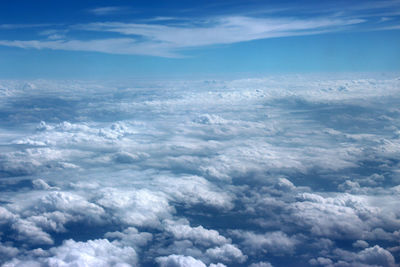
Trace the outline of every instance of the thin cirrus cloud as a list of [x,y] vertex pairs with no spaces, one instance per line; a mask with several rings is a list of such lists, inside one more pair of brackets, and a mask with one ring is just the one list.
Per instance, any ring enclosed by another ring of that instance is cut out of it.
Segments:
[[131,54],[146,55],[166,57],[177,57],[180,55],[171,53],[164,44],[144,43],[146,42],[137,43],[135,39],[127,38],[113,38],[111,39],[81,40],[49,40],[41,41],[37,40],[23,41],[0,41],[0,45],[2,45],[23,48],[46,49],[59,50],[80,51],[97,52],[113,54]]
[[112,15],[117,14],[128,12],[129,8],[117,6],[108,6],[106,7],[99,7],[88,10],[88,12],[98,16]]
[[213,26],[208,26],[204,25],[195,27],[188,25],[171,26],[148,24],[106,23],[95,23],[79,26],[77,27],[84,30],[114,32],[126,35],[136,35],[141,36],[153,41],[167,43],[177,48],[192,47],[220,44],[227,44],[253,40],[294,35],[310,34],[317,30],[335,30],[331,27],[345,26],[364,22],[364,20],[358,19],[351,19],[347,20],[339,19],[318,19],[310,20],[288,19],[265,19],[237,16],[232,16],[219,19],[210,23]]
[[[73,25],[69,26],[70,31],[96,32],[100,38],[81,40],[75,38],[71,32],[71,37],[57,40],[0,40],[0,45],[24,48],[84,51],[90,51],[117,54],[127,54],[146,55],[166,57],[181,57],[183,48],[194,48],[213,45],[230,44],[255,40],[288,36],[308,35],[341,30],[347,26],[363,23],[364,19],[342,18],[323,18],[305,19],[283,18],[259,18],[240,16],[229,16],[200,21],[195,24],[184,23],[168,24],[145,23],[101,22]],[[114,38],[103,38],[99,36],[112,33],[122,35]]]

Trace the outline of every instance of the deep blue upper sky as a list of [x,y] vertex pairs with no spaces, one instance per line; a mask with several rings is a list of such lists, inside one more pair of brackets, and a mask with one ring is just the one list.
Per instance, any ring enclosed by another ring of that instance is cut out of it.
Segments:
[[313,72],[378,71],[398,71],[400,67],[400,1],[165,1],[3,1],[0,5],[0,78],[108,78],[162,76],[212,75],[251,74],[285,72]]

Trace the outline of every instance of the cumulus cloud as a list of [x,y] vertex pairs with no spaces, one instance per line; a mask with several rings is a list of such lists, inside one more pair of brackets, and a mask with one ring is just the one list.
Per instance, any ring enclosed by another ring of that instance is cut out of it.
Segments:
[[349,263],[350,267],[352,265],[354,266],[364,264],[367,266],[387,266],[389,267],[396,266],[394,257],[391,253],[380,246],[376,245],[377,246],[367,248],[357,253],[354,253],[338,249],[335,252],[343,261]]
[[260,253],[285,254],[285,253],[289,254],[294,253],[295,247],[298,242],[296,238],[287,236],[285,233],[279,231],[275,232],[271,232],[263,234],[258,234],[251,232],[245,232],[235,231],[234,234],[242,239],[243,239],[243,246],[249,250],[249,253]]
[[251,267],[272,267],[272,265],[268,262],[260,262],[256,263],[252,263],[251,265],[248,266]]
[[122,232],[117,231],[115,232],[109,232],[104,235],[107,239],[115,239],[122,244],[126,246],[141,247],[146,245],[153,239],[153,235],[151,233],[145,232],[139,232],[136,228],[132,227],[128,227]]
[[243,255],[242,251],[235,246],[231,244],[225,244],[225,245],[218,247],[207,249],[206,254],[213,259],[215,259],[224,262],[237,262],[241,263],[246,261],[247,257],[246,255]]
[[55,81],[0,81],[0,114],[3,122],[0,126],[0,263],[6,266],[94,264],[98,266],[120,265],[161,266],[279,266],[285,265],[346,266],[395,266],[398,262],[400,218],[399,205],[399,110],[398,106],[400,81],[397,77],[381,76],[364,78],[353,74],[338,77],[284,76],[240,80],[123,82]]
[[169,203],[165,195],[156,192],[143,189],[135,191],[117,190],[110,188],[105,188],[101,190],[97,203],[113,211],[121,222],[131,225],[138,226],[144,226],[146,225],[155,227],[160,224],[161,219],[170,217],[173,211],[173,207]]
[[195,245],[200,245],[208,247],[214,245],[222,245],[230,242],[230,240],[219,234],[218,231],[205,229],[203,226],[192,227],[184,222],[182,223],[177,223],[166,219],[165,223],[165,227],[164,227],[166,231],[171,233],[176,239],[188,239],[193,241]]
[[206,267],[206,265],[201,261],[194,258],[190,256],[176,255],[170,255],[167,257],[160,257],[155,260],[160,264],[161,267]]
[[6,263],[2,266],[12,267],[13,266],[105,266],[134,266],[137,262],[137,255],[134,249],[130,247],[120,247],[104,239],[99,239],[97,240],[90,240],[86,242],[77,242],[70,240],[65,241],[61,246],[50,249],[45,257],[39,257],[38,259],[20,260],[16,259]]
[[352,244],[354,246],[352,247],[359,248],[365,248],[369,247],[369,245],[366,241],[362,240],[358,240]]

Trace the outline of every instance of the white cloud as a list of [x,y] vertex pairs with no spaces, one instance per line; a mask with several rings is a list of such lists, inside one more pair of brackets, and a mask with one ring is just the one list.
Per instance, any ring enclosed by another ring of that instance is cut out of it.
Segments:
[[280,231],[274,232],[270,232],[263,234],[257,234],[252,232],[248,232],[234,231],[234,234],[242,239],[242,244],[250,253],[257,254],[261,253],[280,254],[292,254],[295,252],[295,248],[299,241],[294,237],[290,237],[286,234]]
[[[20,251],[16,248],[11,246],[3,245],[1,242],[0,245],[0,258],[8,259],[11,258],[15,257],[19,252]],[[1,260],[0,262],[1,264]]]
[[208,247],[212,245],[222,245],[230,242],[230,240],[219,234],[218,231],[205,229],[203,226],[192,227],[184,222],[182,223],[178,223],[168,220],[165,221],[165,230],[173,235],[175,239],[187,239],[192,240],[195,245],[200,245]]
[[218,208],[228,210],[233,208],[233,197],[228,193],[217,187],[202,177],[197,176],[169,177],[162,176],[156,179],[158,187],[176,201],[187,206],[199,204]]
[[331,27],[335,27],[361,23],[365,21],[358,19],[339,19],[335,18],[319,19],[280,19],[272,18],[268,19],[237,16],[233,16],[204,21],[202,26],[194,26],[190,25],[174,26],[151,24],[133,24],[116,22],[94,23],[77,26],[81,29],[95,31],[107,31],[120,33],[126,35],[139,35],[154,41],[160,42],[171,45],[173,48],[186,47],[192,47],[219,44],[226,44],[261,39],[294,35],[299,35],[310,34],[318,30],[322,30]]
[[353,247],[358,248],[365,248],[369,247],[369,245],[366,241],[362,240],[358,240],[352,244]]
[[213,259],[218,260],[224,262],[237,262],[242,263],[246,261],[247,257],[246,255],[243,255],[242,251],[235,246],[235,245],[230,244],[226,244],[221,246],[207,249],[206,254],[208,256]]
[[[67,261],[62,255],[88,255],[106,261],[123,251],[137,255],[134,265],[156,265],[155,259],[161,257],[159,262],[174,264],[192,262],[209,266],[213,264],[267,266],[284,258],[289,263],[362,266],[372,261],[382,265],[396,263],[391,257],[397,255],[400,223],[399,202],[399,110],[398,106],[400,81],[397,76],[365,79],[351,74],[346,77],[279,76],[255,79],[204,81],[101,82],[77,81],[0,81],[0,113],[5,124],[0,125],[0,198],[1,264],[7,262],[40,264],[49,259]],[[88,234],[79,238],[75,226]],[[72,238],[68,246],[58,244]],[[96,250],[97,245],[108,248]]]
[[206,267],[206,265],[201,261],[194,258],[190,256],[176,255],[170,255],[166,257],[159,257],[155,260],[159,263],[160,267]]
[[153,235],[151,233],[145,232],[139,232],[136,228],[132,227],[128,227],[122,232],[109,232],[105,234],[105,237],[109,239],[116,239],[121,243],[126,246],[140,247],[143,246],[147,245],[153,239]]
[[44,180],[40,179],[35,179],[37,180],[33,180],[32,183],[34,188],[40,190],[60,190],[60,189],[56,187],[52,187],[45,182]]
[[[399,225],[400,221],[394,218],[395,214],[388,214],[385,210],[391,206],[391,196],[380,196],[375,199],[373,197],[357,196],[346,194],[339,194],[334,197],[324,197],[314,194],[305,193],[299,198],[304,200],[292,204],[290,208],[291,215],[287,218],[293,221],[299,225],[309,228],[312,233],[319,236],[324,236],[334,238],[342,237],[359,239],[366,238],[376,240],[384,240],[391,236],[381,229],[385,228],[389,225]],[[383,208],[377,203],[387,202],[387,207]]]
[[98,16],[110,15],[122,13],[127,11],[128,8],[124,7],[116,6],[107,6],[105,7],[99,7],[88,10],[91,13]]
[[47,233],[43,231],[40,227],[36,226],[36,224],[30,221],[22,219],[18,220],[12,224],[12,229],[15,230],[16,234],[17,234],[16,239],[17,240],[23,241],[32,244],[48,245],[52,245],[54,242],[50,234]]
[[[351,19],[330,17],[326,18],[303,19],[287,18],[259,18],[239,16],[228,16],[196,21],[189,24],[185,22],[173,25],[152,23],[146,24],[115,22],[100,22],[70,26],[72,30],[107,32],[113,32],[133,37],[128,38],[120,37],[116,38],[84,40],[75,39],[45,40],[31,40],[27,41],[17,40],[0,40],[0,45],[26,48],[83,51],[90,51],[117,54],[135,54],[168,57],[179,57],[180,50],[187,48],[234,43],[255,40],[288,36],[305,35],[336,31],[338,28],[365,22],[361,19]],[[120,7],[103,7],[90,10],[94,15],[107,15],[125,11]]]
[[144,226],[159,227],[161,219],[169,218],[174,211],[173,207],[169,203],[165,195],[158,192],[145,189],[132,191],[133,190],[119,190],[111,188],[103,188],[98,196],[97,203],[104,207],[113,211],[113,213],[121,222],[135,226]]
[[333,261],[331,259],[322,257],[317,257],[319,258],[314,259],[316,258],[311,259],[309,262],[311,265],[324,266],[333,266]]
[[221,263],[214,264],[212,263],[208,266],[211,267],[225,267],[227,266]]
[[86,242],[76,242],[72,240],[68,240],[58,247],[51,248],[48,253],[48,257],[44,257],[36,259],[22,260],[15,259],[3,265],[8,267],[19,266],[97,266],[101,267],[114,266],[119,266],[124,267],[135,266],[137,263],[137,255],[134,249],[130,247],[120,247],[113,243],[111,243],[105,239],[99,239],[97,240],[90,240]]
[[24,41],[18,40],[0,40],[0,45],[22,48],[45,49],[60,50],[81,51],[100,52],[114,54],[127,54],[146,55],[166,57],[180,57],[173,51],[170,48],[167,44],[162,44],[147,42],[138,43],[134,38],[116,38],[108,39],[80,40],[49,40],[45,41],[35,40]]
[[392,254],[388,251],[381,247],[377,245],[376,246],[365,249],[357,253],[354,253],[339,249],[335,250],[336,255],[343,261],[349,263],[350,266],[355,266],[365,264],[365,266],[379,266],[392,267],[396,266],[395,260]]
[[272,265],[268,262],[260,262],[256,263],[252,263],[251,265],[248,266],[251,267],[272,267]]

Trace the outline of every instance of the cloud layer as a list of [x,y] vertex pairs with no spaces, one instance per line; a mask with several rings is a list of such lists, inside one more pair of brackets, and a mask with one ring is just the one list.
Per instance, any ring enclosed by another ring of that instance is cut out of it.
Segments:
[[303,266],[395,266],[399,263],[400,239],[399,185],[400,109],[399,78],[392,75],[349,75],[340,76],[284,76],[236,80],[97,82],[79,81],[0,81],[0,115],[3,123],[0,127],[0,263],[4,266],[72,266],[77,265],[122,266]]

